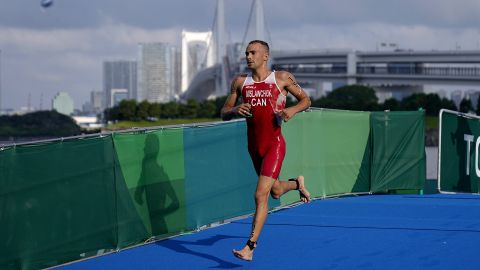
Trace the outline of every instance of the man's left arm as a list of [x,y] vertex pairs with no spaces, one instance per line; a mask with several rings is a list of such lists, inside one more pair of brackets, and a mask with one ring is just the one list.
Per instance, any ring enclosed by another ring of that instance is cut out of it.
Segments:
[[295,105],[284,109],[280,114],[284,121],[286,122],[292,118],[296,113],[303,111],[309,108],[311,104],[310,98],[309,97],[304,90],[300,87],[295,78],[291,73],[287,72],[282,72],[280,75],[280,79],[285,90],[293,95],[299,101]]

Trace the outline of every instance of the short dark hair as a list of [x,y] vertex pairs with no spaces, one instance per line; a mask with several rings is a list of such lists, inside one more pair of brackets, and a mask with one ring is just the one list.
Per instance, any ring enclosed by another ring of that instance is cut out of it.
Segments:
[[265,48],[267,53],[269,53],[269,46],[267,42],[260,40],[253,40],[249,42],[248,45],[254,44],[257,43],[263,45]]

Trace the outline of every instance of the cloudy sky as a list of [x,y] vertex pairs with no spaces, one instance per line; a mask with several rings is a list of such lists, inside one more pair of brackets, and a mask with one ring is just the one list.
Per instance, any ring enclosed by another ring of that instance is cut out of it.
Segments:
[[[54,0],[54,4],[48,9],[41,8],[39,0],[2,0],[0,8],[1,92],[1,108],[17,108],[27,105],[29,97],[32,107],[50,109],[53,96],[60,91],[67,91],[74,99],[76,109],[89,99],[89,92],[102,90],[102,61],[108,60],[127,59],[135,60],[137,44],[141,42],[168,42],[179,45],[182,28],[191,31],[208,31],[213,23],[216,0]],[[278,50],[303,49],[307,50],[336,49],[373,50],[382,42],[395,43],[402,49],[427,50],[480,49],[480,1],[475,0],[264,0],[265,17],[273,49]],[[226,20],[230,42],[238,42],[243,39],[252,0],[225,0]]]

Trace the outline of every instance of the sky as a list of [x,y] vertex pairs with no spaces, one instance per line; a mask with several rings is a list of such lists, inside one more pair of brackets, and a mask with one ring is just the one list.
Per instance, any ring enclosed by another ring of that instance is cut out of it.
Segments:
[[[182,31],[209,31],[213,24],[216,0],[97,0],[93,1],[71,0],[53,0],[53,5],[46,9],[41,7],[40,0],[0,0],[0,67],[1,93],[0,108],[19,108],[29,103],[37,109],[51,109],[51,100],[58,91],[68,92],[73,98],[75,107],[80,108],[89,99],[90,91],[102,91],[102,62],[110,60],[136,60],[138,42],[168,42],[179,46]],[[348,49],[374,52],[382,42],[397,44],[399,49],[427,50],[475,50],[480,48],[480,1],[475,0],[263,0],[266,22],[273,50],[307,50]],[[241,42],[245,32],[252,0],[224,0],[228,38],[230,42]]]

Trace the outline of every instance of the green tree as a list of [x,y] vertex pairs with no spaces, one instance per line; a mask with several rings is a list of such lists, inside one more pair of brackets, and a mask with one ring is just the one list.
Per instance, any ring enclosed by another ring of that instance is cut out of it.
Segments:
[[476,113],[478,115],[480,115],[480,94],[477,100],[477,104]]
[[339,109],[354,110],[373,110],[378,108],[378,99],[373,88],[360,85],[348,85],[336,89],[331,92],[326,96],[312,102],[314,106],[319,107]]
[[439,112],[442,108],[442,101],[438,94],[434,93],[430,93],[425,96],[425,101],[424,105],[423,105],[426,112],[426,114],[433,115],[437,116]]
[[143,120],[147,119],[150,115],[149,114],[150,103],[148,101],[144,100],[138,104],[136,111],[136,118],[139,120]]
[[211,118],[215,116],[216,112],[216,110],[215,101],[210,100],[206,100],[201,103],[200,104],[197,116],[200,118]]
[[[417,110],[421,108],[425,109],[426,115],[432,116],[436,116],[441,107],[436,100],[440,100],[436,94],[430,94],[428,95],[424,93],[415,93],[405,98],[401,102],[401,108],[404,110]],[[428,103],[430,102],[429,97],[434,101],[432,103]]]
[[452,101],[445,98],[440,98],[437,94],[433,93],[428,94],[422,93],[416,93],[409,96],[402,100],[401,105],[401,109],[406,110],[417,110],[420,108],[424,108],[426,112],[426,115],[433,116],[438,116],[440,110],[443,108],[456,110],[456,106]]
[[200,106],[198,102],[194,99],[189,99],[186,104],[184,104],[180,105],[180,117],[185,118],[192,119],[197,117],[197,113],[199,110]]
[[161,116],[162,109],[162,105],[159,103],[151,103],[148,110],[148,115],[152,117],[160,118]]
[[460,112],[467,113],[471,111],[473,111],[473,107],[470,100],[465,98],[463,98],[460,103],[459,106],[459,108]]
[[228,96],[224,96],[220,97],[217,97],[214,102],[216,107],[215,113],[214,117],[220,118],[221,116],[221,110],[223,107],[225,103]]
[[[420,108],[424,108],[424,104],[426,103],[426,95],[423,93],[416,93],[404,98],[401,102],[401,106],[403,110],[417,110]],[[427,112],[428,115],[431,112]]]
[[70,116],[64,115],[54,111],[38,111],[23,115],[5,116],[0,116],[0,136],[11,136],[15,137],[34,136],[63,137],[72,136],[81,134],[81,129]]
[[296,98],[290,95],[288,95],[286,99],[286,105],[284,106],[289,107],[290,107],[295,105],[297,100],[296,99]]
[[311,105],[312,107],[325,108],[339,108],[335,102],[335,101],[324,96],[325,97],[318,98],[320,99],[313,100]]
[[105,119],[108,121],[113,121],[118,120],[120,116],[119,108],[120,107],[116,106],[112,108],[108,108],[104,110]]
[[452,110],[456,111],[457,109],[457,108],[454,102],[453,101],[446,98],[442,98],[441,103],[441,108],[446,109]]
[[119,103],[118,108],[119,106],[119,111],[118,120],[135,120],[136,114],[136,105],[137,105],[135,100],[123,100]]
[[175,102],[172,101],[167,103],[162,104],[162,106],[161,117],[164,118],[170,119],[171,118],[176,118],[178,117],[179,105]]
[[390,98],[385,100],[382,106],[382,109],[385,110],[395,111],[400,110],[400,102],[394,98]]

